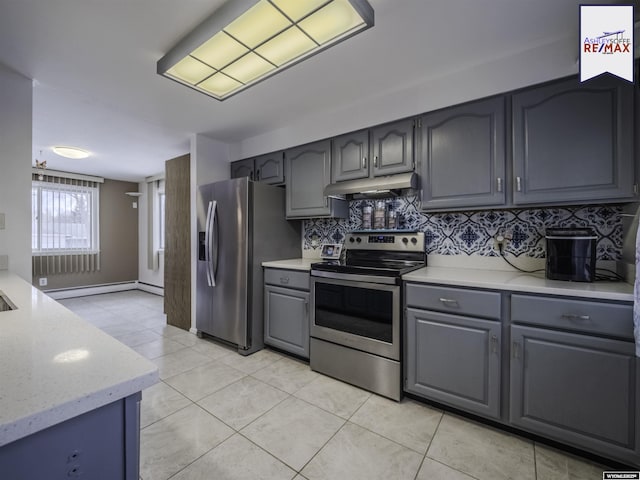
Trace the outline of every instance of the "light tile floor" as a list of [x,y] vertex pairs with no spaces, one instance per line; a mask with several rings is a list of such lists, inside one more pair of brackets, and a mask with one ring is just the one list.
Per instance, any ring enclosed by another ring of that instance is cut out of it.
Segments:
[[402,480],[503,480],[601,479],[604,467],[545,446],[430,407],[408,399],[397,403],[311,371],[306,363],[267,349],[244,358],[228,347],[167,325],[162,310],[162,298],[138,290],[64,300],[60,302],[82,317],[129,346],[158,365],[162,381],[143,392],[141,419],[141,479],[146,480],[270,479],[321,480]]

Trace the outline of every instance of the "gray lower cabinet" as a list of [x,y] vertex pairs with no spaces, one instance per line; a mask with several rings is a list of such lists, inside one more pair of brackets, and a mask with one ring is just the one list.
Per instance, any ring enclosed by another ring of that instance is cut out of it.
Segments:
[[491,418],[500,419],[501,322],[497,321],[409,308],[406,315],[405,370],[405,391]]
[[510,410],[510,422],[515,426],[581,448],[634,465],[640,465],[638,394],[638,360],[634,355],[634,343],[574,333],[516,325],[511,326]]
[[623,80],[603,77],[582,84],[575,78],[526,90],[512,95],[513,170],[513,204],[518,205],[539,203],[578,202],[583,203],[604,200],[630,200],[634,199],[633,122],[633,85]]
[[422,116],[419,125],[419,156],[421,165],[422,209],[445,209],[503,205],[506,201],[505,154],[505,106],[504,97],[498,97],[446,109]]
[[330,183],[331,165],[331,140],[324,140],[285,151],[286,201],[286,218],[340,217],[345,219],[348,215],[348,205],[346,201],[328,197],[324,195],[324,188]]
[[309,359],[309,274],[305,272],[298,272],[275,269],[265,269],[264,306],[265,318],[264,343],[305,358]]
[[0,477],[15,480],[85,478],[95,480],[139,480],[139,435],[140,423],[139,412],[140,392],[126,398],[88,412],[6,445],[0,448]]

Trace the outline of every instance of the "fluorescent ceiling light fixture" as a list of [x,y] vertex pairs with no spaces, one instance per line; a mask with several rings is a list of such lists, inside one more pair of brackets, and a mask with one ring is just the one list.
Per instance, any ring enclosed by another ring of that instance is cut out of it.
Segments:
[[91,154],[87,151],[76,147],[66,146],[54,146],[52,149],[54,153],[60,156],[73,159],[79,159],[86,158]]
[[220,100],[225,99],[323,50],[373,26],[375,13],[366,0],[229,0],[184,38],[157,63],[157,73]]

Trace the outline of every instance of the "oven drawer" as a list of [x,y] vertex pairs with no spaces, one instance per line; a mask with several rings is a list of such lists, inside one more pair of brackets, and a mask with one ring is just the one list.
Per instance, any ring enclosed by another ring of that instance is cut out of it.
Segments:
[[612,336],[629,339],[633,339],[633,308],[632,304],[595,302],[578,299],[569,299],[555,297],[512,294],[511,313],[512,322],[530,324],[587,333],[592,333]]
[[264,283],[267,284],[304,290],[309,290],[309,273],[304,271],[300,271],[281,269],[266,268],[264,272]]
[[406,300],[407,306],[430,310],[488,318],[501,319],[501,294],[497,292],[480,291],[446,287],[442,287],[425,284],[417,284],[409,283],[406,287]]

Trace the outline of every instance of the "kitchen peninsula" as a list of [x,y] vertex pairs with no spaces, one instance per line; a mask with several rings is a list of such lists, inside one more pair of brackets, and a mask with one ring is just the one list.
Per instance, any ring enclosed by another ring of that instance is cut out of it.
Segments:
[[0,290],[15,308],[0,313],[0,469],[7,478],[18,479],[75,477],[81,475],[94,479],[137,479],[139,455],[139,412],[140,392],[158,381],[157,367],[124,345],[80,318],[11,272],[0,272]]

